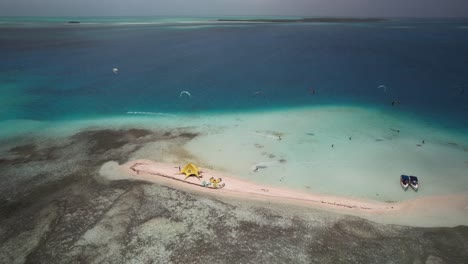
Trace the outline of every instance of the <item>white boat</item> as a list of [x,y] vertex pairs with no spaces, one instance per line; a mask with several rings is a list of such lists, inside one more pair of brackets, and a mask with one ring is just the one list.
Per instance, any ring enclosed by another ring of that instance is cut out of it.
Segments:
[[409,183],[411,187],[414,191],[417,191],[419,187],[418,178],[415,176],[409,176],[410,180],[409,179]]
[[405,175],[401,175],[400,180],[400,184],[402,188],[406,191],[409,185],[409,176]]

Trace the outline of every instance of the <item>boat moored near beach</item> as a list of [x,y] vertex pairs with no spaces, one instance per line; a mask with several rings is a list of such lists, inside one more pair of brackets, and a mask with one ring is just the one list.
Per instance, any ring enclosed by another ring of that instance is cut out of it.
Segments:
[[418,178],[415,176],[409,176],[410,180],[409,181],[410,185],[413,190],[417,191],[419,187]]
[[405,175],[401,175],[400,180],[400,184],[402,188],[406,191],[408,189],[409,183],[409,176]]

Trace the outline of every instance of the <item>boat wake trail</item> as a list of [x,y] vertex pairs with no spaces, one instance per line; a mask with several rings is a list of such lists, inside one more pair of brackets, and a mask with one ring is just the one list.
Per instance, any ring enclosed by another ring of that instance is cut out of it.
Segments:
[[127,114],[138,115],[155,115],[171,117],[177,117],[177,115],[164,113],[158,112],[142,112],[134,111],[131,111],[127,112]]

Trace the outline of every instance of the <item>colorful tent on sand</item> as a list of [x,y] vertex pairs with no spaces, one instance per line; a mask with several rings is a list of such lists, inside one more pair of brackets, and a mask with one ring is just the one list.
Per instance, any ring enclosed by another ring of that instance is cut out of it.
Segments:
[[191,163],[189,163],[182,169],[181,169],[180,173],[186,175],[186,179],[191,176],[195,176],[196,177],[201,178],[200,171],[198,168],[198,167]]

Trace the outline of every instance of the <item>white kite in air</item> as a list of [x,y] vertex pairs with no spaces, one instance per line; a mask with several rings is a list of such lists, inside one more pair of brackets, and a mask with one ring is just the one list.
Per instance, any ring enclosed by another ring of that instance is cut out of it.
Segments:
[[383,89],[385,93],[387,89],[388,88],[384,85],[380,85],[376,88],[381,89]]
[[188,97],[189,95],[189,98],[191,98],[191,94],[187,91],[183,91],[180,93],[180,97],[182,97],[185,93]]

